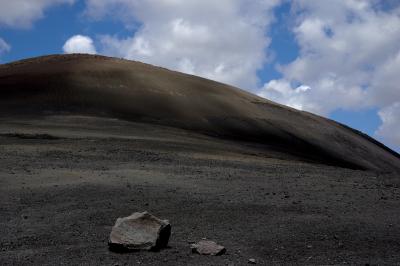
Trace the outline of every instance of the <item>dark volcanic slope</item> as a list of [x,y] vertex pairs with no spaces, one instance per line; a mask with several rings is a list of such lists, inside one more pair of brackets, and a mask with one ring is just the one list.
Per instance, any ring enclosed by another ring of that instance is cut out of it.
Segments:
[[332,121],[312,114],[284,107],[233,87],[197,77],[167,70],[142,63],[97,56],[79,55],[63,55],[42,57],[13,63],[0,66],[0,114],[6,116],[17,114],[41,115],[55,112],[98,115],[123,118],[128,120],[153,123],[187,129],[211,135],[256,142],[264,144],[269,148],[290,153],[308,160],[351,168],[384,171],[400,171],[400,158],[398,154],[388,149],[381,144],[356,131]]

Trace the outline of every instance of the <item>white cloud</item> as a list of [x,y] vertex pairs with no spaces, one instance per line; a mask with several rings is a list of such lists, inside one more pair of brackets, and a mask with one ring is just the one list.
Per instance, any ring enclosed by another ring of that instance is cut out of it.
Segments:
[[63,47],[63,51],[68,54],[73,53],[78,53],[95,54],[97,53],[92,39],[89,37],[80,35],[76,35],[67,40]]
[[278,4],[280,0],[267,1],[263,0],[222,0],[218,1],[210,0],[195,1],[179,0],[87,0],[87,13],[92,17],[98,19],[111,14],[115,17],[120,17],[128,28],[140,26],[133,36],[121,39],[115,36],[104,36],[100,39],[102,46],[101,52],[107,54],[146,62],[193,74],[250,89],[256,89],[258,80],[257,70],[261,68],[267,59],[265,51],[269,44],[270,40],[266,35],[267,30],[273,19],[272,9]]
[[[311,93],[311,88],[307,86],[303,85],[298,86],[297,88],[293,89],[291,85],[288,81],[284,80],[273,80],[264,85],[264,86],[259,94],[259,96],[273,100],[278,101],[283,104],[301,110],[306,109],[311,110],[317,107],[313,106],[311,102],[307,99]],[[284,99],[284,101],[281,100]]]
[[399,47],[399,51],[397,54],[387,58],[376,70],[372,78],[371,85],[369,93],[372,101],[378,105],[382,106],[386,106],[398,101],[400,101],[400,44]]
[[291,82],[288,79],[272,80],[265,84],[258,94],[260,96],[300,110],[304,110],[323,115],[327,115],[329,112],[338,108],[349,109],[360,109],[369,105],[363,101],[367,97],[365,92],[360,87],[353,85],[346,86],[337,81],[337,77],[328,75],[314,82],[304,83],[312,86],[300,84],[302,85],[293,86]]
[[400,102],[397,102],[387,107],[386,107],[379,111],[379,115],[383,123],[379,128],[377,132],[377,135],[385,140],[390,144],[400,146]]
[[[381,108],[381,118],[387,117],[388,107],[394,103],[400,101],[400,13],[399,2],[391,2],[390,7],[384,5],[383,1],[373,0],[332,0],[328,1],[298,0],[293,3],[295,22],[293,32],[300,49],[298,57],[292,62],[279,68],[283,75],[283,79],[271,81],[265,85],[259,94],[270,99],[302,109],[326,115],[339,108],[351,110],[373,107]],[[398,133],[388,131],[384,135],[380,129],[381,135],[393,140],[389,135]],[[299,91],[298,86],[308,86],[309,90]],[[387,128],[387,122],[383,121],[383,128]],[[400,146],[400,141],[395,144]]]
[[1,38],[0,39],[0,55],[2,55],[2,54],[10,51],[11,50],[11,46],[5,41]]
[[0,0],[0,26],[4,25],[6,26],[13,27],[26,28],[31,26],[34,21],[43,17],[43,13],[45,9],[58,4],[71,4],[75,2],[75,0]]
[[[400,60],[396,56],[400,51],[400,16],[396,10],[385,11],[376,9],[375,1],[353,0],[312,1],[308,0],[298,0],[294,6],[297,11],[298,21],[293,31],[300,48],[300,54],[298,58],[289,64],[280,68],[284,76],[282,80],[273,81],[277,83],[304,84],[310,87],[310,91],[288,95],[279,94],[271,95],[274,100],[282,103],[295,102],[304,109],[320,113],[325,115],[338,108],[349,109],[356,109],[371,106],[384,106],[392,100],[394,94],[400,100],[399,90],[394,88],[393,84],[399,79],[397,74],[400,70]],[[261,94],[268,97],[272,83],[265,85]],[[381,89],[384,83],[387,89]]]

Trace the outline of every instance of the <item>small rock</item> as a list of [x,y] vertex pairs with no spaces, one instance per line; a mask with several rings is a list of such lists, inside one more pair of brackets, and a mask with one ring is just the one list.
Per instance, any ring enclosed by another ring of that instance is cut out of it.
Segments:
[[251,264],[256,264],[256,260],[252,258],[248,260],[248,263]]
[[171,232],[171,226],[167,220],[161,220],[147,212],[136,212],[130,216],[122,218],[118,218],[111,232],[109,239],[109,246],[111,250],[121,252],[133,250],[158,250],[167,246]]
[[220,255],[224,254],[226,251],[225,247],[222,246],[212,241],[206,240],[202,240],[197,243],[191,245],[191,248],[193,253],[197,253],[203,255],[214,255],[212,256]]

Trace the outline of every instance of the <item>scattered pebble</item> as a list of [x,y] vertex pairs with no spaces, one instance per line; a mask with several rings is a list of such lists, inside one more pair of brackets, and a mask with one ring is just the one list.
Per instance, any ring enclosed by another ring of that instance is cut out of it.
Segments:
[[256,260],[252,258],[251,257],[248,261],[249,264],[256,264]]
[[197,243],[191,245],[191,248],[193,253],[197,253],[203,255],[211,255],[215,256],[224,254],[226,251],[225,247],[220,245],[219,245],[213,241],[207,240],[202,240]]

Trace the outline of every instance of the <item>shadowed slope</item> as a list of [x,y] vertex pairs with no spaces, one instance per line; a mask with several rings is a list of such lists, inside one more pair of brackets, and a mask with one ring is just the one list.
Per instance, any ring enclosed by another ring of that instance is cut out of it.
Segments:
[[272,149],[276,149],[297,155],[308,160],[358,169],[385,171],[400,171],[400,158],[398,154],[359,132],[327,119],[308,113],[285,107],[230,86],[201,78],[172,71],[137,62],[97,56],[81,55],[64,55],[60,56],[49,56],[26,60],[0,66],[0,115],[20,114],[40,115],[58,112],[70,112],[80,114],[117,117],[133,121],[153,123],[181,128],[220,137],[233,138],[265,144]]

